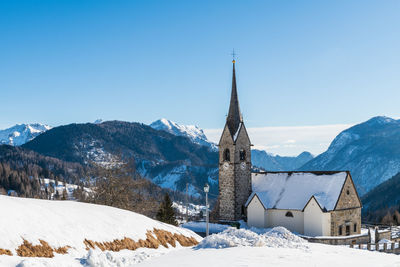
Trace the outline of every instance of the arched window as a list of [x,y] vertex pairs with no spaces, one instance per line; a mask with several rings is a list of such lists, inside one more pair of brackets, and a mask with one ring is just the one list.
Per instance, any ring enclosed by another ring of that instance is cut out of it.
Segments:
[[338,235],[342,235],[342,226],[339,226],[339,228]]
[[225,149],[224,154],[224,160],[226,161],[230,161],[230,150],[229,149]]
[[246,153],[244,149],[241,149],[239,152],[240,160],[243,161],[246,159]]
[[288,217],[294,217],[292,212],[288,211],[289,212],[286,212],[285,216]]

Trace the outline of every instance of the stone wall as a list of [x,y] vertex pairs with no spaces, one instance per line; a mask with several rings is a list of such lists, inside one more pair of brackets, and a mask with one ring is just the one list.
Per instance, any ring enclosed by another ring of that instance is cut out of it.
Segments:
[[[243,123],[236,140],[234,149],[235,149],[234,157],[235,171],[235,220],[240,220],[246,215],[244,206],[247,200],[251,193],[251,146],[249,138]],[[241,149],[245,151],[245,159],[243,160],[240,159],[240,153]]]
[[[226,124],[219,144],[219,214],[220,220],[234,220],[235,206],[234,204],[235,200],[235,194],[234,171],[235,167],[233,163],[234,155],[234,148],[233,141],[228,128]],[[225,149],[230,149],[230,161],[224,161],[224,153]]]
[[391,230],[377,230],[376,233],[375,242],[378,242],[383,239],[389,240],[393,239],[391,237]]
[[[220,220],[224,220],[233,221],[243,219],[243,213],[245,215],[244,206],[251,192],[251,160],[250,141],[244,126],[243,125],[239,133],[235,145],[227,127],[225,126],[219,145],[219,206],[220,204],[219,212]],[[230,153],[230,160],[225,162],[224,154],[225,149],[229,149]],[[245,160],[240,160],[240,150],[245,150]]]
[[[361,208],[352,208],[348,209],[331,211],[331,236],[339,236],[339,227],[342,226],[342,236],[346,236],[346,226],[350,226],[350,235],[360,234],[361,232]],[[356,231],[354,231],[354,226],[356,223]]]
[[364,234],[366,235],[348,236],[329,238],[322,238],[308,237],[304,238],[306,239],[310,242],[315,243],[319,243],[331,245],[342,245],[367,244],[369,241],[369,234]]
[[220,176],[219,183],[219,216],[221,220],[234,220],[235,207],[234,202],[235,204],[234,191],[235,187],[234,182],[234,163],[227,163],[228,167],[225,166],[221,163],[219,167],[219,178]]
[[338,210],[352,208],[361,207],[361,204],[359,199],[354,185],[349,175],[348,175],[345,182],[336,205],[336,209]]
[[[361,234],[361,203],[358,197],[355,187],[349,174],[348,175],[344,184],[334,211],[331,212],[331,236],[340,236],[339,228],[341,225],[342,231],[342,236]],[[349,234],[346,232],[348,226],[350,228]]]

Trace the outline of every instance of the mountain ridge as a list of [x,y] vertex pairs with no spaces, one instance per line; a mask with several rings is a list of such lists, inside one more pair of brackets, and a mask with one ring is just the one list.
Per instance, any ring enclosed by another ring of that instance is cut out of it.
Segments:
[[351,172],[353,179],[360,194],[364,194],[373,188],[397,174],[400,170],[400,147],[392,144],[400,144],[400,122],[391,118],[382,116],[378,116],[344,130],[340,134],[336,136],[327,150],[302,166],[298,170],[348,170]]
[[202,194],[197,188],[202,188],[206,182],[216,185],[210,189],[215,193],[217,189],[217,175],[215,171],[218,162],[217,153],[204,146],[193,143],[189,138],[182,136],[177,136],[164,131],[156,130],[149,126],[141,123],[134,123],[118,121],[109,121],[98,124],[89,123],[83,124],[73,124],[56,127],[44,133],[22,146],[44,155],[55,157],[70,162],[77,162],[85,165],[95,163],[106,167],[110,161],[116,163],[134,158],[136,169],[138,173],[159,185],[174,190],[185,191],[187,181],[194,185],[190,188],[194,194]]

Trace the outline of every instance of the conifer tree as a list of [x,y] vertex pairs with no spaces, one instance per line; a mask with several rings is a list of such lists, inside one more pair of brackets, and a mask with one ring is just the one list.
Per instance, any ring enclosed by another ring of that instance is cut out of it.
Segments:
[[62,200],[67,200],[68,197],[66,189],[64,188],[62,195],[62,199],[61,197]]
[[55,190],[55,194],[54,199],[59,200],[60,199],[60,195],[58,190]]
[[164,199],[160,206],[159,210],[156,216],[156,219],[162,222],[169,223],[167,224],[177,225],[177,222],[175,218],[175,212],[172,206],[172,202],[170,198],[168,193],[166,193],[164,197]]

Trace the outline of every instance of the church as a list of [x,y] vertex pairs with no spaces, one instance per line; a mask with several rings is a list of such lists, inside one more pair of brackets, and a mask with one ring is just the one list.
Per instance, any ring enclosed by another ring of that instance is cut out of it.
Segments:
[[251,155],[251,142],[240,110],[236,82],[235,59],[233,62],[232,86],[230,104],[225,126],[218,145],[219,149],[219,205],[218,209],[220,222],[232,222],[246,219],[249,227],[268,228],[282,225],[291,231],[307,236],[347,236],[361,234],[361,202],[349,171],[320,171],[252,172]]

